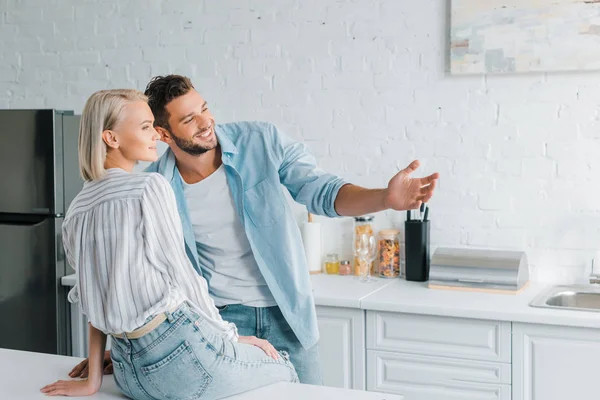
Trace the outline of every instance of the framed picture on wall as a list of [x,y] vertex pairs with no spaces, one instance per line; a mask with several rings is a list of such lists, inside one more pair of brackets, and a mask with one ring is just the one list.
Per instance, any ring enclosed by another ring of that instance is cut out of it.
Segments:
[[450,65],[451,74],[478,74],[563,71],[600,70],[600,0],[451,0]]

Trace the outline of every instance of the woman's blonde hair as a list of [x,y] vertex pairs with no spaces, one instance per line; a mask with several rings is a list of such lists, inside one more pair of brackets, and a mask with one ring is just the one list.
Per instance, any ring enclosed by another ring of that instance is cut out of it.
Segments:
[[87,181],[101,179],[105,174],[104,164],[107,152],[107,147],[102,138],[103,131],[113,129],[120,119],[124,106],[130,103],[138,101],[148,101],[147,96],[135,89],[113,89],[99,91],[92,94],[85,104],[80,121],[78,147],[80,172],[83,179]]

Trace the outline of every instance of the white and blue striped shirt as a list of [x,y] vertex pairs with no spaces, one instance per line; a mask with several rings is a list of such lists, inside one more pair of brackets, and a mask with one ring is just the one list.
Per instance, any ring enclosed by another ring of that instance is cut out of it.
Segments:
[[173,191],[164,177],[155,173],[129,173],[120,169],[108,169],[105,177],[99,180],[86,182],[81,192],[76,196],[67,212],[63,225],[63,238],[67,259],[76,272],[76,284],[69,294],[69,301],[74,303],[79,301],[83,312],[92,325],[106,334],[130,332],[142,326],[148,317],[170,310],[187,300],[192,309],[230,339],[237,340],[237,331],[234,324],[223,321],[209,294],[206,280],[197,274],[185,252],[182,227]]

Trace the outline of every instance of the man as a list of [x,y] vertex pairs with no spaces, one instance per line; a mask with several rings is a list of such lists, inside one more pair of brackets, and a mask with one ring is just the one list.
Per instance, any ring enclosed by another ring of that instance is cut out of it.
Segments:
[[[393,177],[386,189],[367,189],[349,184],[340,178],[321,170],[305,145],[290,140],[272,124],[261,122],[244,122],[216,125],[207,103],[186,77],[171,75],[155,77],[148,85],[145,93],[155,117],[155,127],[169,148],[161,158],[145,171],[161,173],[170,183],[175,193],[183,226],[187,254],[197,272],[207,279],[211,295],[223,318],[236,324],[240,335],[257,337],[268,340],[276,349],[288,351],[302,383],[322,384],[317,342],[319,337],[314,302],[299,229],[281,189],[282,184],[297,202],[305,205],[310,212],[330,217],[363,215],[389,209],[400,210],[415,209],[432,197],[438,173],[415,180],[409,176],[419,165],[417,160]],[[81,370],[78,365],[71,373],[76,377]]]

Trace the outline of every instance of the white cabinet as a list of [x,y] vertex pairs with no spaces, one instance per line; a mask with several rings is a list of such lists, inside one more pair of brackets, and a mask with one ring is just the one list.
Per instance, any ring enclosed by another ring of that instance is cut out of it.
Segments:
[[510,382],[511,366],[507,364],[429,356],[414,355],[377,351],[367,351],[367,368],[368,372],[367,385],[368,390],[373,391],[392,393],[401,393],[408,400],[462,400],[466,399],[481,400],[510,400],[511,392]]
[[511,353],[511,323],[509,322],[410,314],[383,312],[367,312],[367,348],[372,349],[426,355],[454,357],[465,359],[510,363]]
[[597,380],[600,375],[600,330],[590,329],[513,323],[513,400],[563,400],[567,399],[586,400],[596,400],[600,398],[600,387]]
[[378,391],[404,395],[407,400],[511,400],[511,323],[507,322],[373,311],[367,311],[367,390]]
[[321,359],[321,368],[324,385],[344,388],[365,390],[365,315],[363,310],[357,309],[320,306],[316,308],[320,335],[319,348]]

